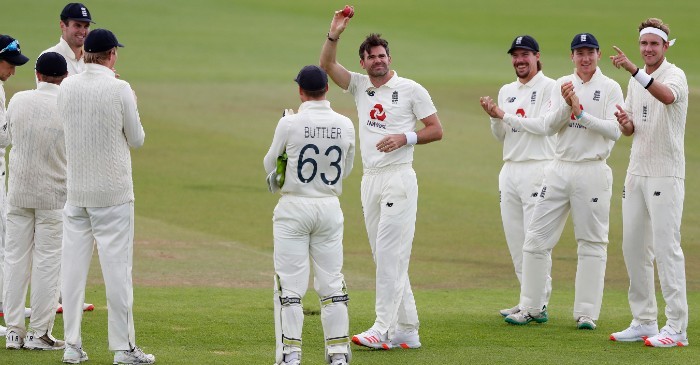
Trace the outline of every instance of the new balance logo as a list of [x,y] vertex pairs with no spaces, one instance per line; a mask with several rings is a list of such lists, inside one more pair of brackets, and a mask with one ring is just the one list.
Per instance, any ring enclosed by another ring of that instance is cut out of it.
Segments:
[[394,203],[388,202],[386,204],[387,207],[392,207]]
[[598,202],[598,198],[593,198],[592,197],[591,202],[596,203]]
[[373,97],[375,95],[375,91],[370,88],[369,87],[366,91],[367,95],[371,97]]
[[538,195],[538,193],[537,192],[533,192],[531,196],[532,197],[537,197]]
[[515,102],[516,98],[517,97],[510,97],[505,100],[509,103],[511,103]]
[[655,191],[654,194],[654,196],[660,196],[661,194],[661,192],[659,191]]

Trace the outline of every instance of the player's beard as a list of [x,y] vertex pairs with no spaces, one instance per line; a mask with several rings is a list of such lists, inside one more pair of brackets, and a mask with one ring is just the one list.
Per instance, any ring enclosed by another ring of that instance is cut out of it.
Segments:
[[[516,65],[515,66],[515,72],[517,77],[523,79],[527,78],[529,75],[531,70],[531,66],[529,64],[525,63],[521,63]],[[521,70],[518,67],[522,65],[528,66],[525,69]]]
[[389,70],[388,66],[383,64],[382,67],[373,67],[368,69],[367,72],[369,76],[374,77],[383,77],[387,74]]

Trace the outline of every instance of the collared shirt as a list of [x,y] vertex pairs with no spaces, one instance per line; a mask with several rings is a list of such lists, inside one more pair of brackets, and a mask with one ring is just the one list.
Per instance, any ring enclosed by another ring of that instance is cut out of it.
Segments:
[[[554,149],[556,141],[556,136],[548,136],[541,132],[513,128],[504,123],[502,119],[491,118],[491,130],[495,138],[503,142],[503,160],[516,162],[536,160],[550,160],[554,158]],[[531,80],[524,84],[518,79],[511,83],[504,85],[500,90],[498,96],[498,105],[504,112],[523,117],[539,117],[545,112],[552,92],[555,81],[539,71]]]
[[4,179],[6,171],[5,166],[5,158],[4,158],[8,144],[6,117],[6,96],[4,90],[4,82],[0,80],[0,177],[1,183],[4,183]]
[[339,196],[342,192],[342,181],[352,171],[355,151],[355,129],[350,119],[333,111],[330,106],[330,102],[326,100],[315,100],[302,103],[297,114],[282,117],[279,121],[270,148],[263,161],[266,172],[270,173],[276,169],[277,157],[286,151],[288,157],[284,184],[280,193],[313,198]]
[[664,104],[657,99],[632,77],[629,82],[625,109],[634,123],[634,132],[628,173],[640,176],[685,178],[684,135],[687,114],[689,90],[685,73],[675,65],[664,60],[658,69],[651,74],[655,83],[659,82],[670,88],[674,96],[674,102],[668,105]]
[[[557,141],[555,151],[555,158],[559,160],[573,162],[606,160],[609,155],[616,140],[620,137],[621,133],[614,114],[617,110],[615,105],[623,102],[623,94],[618,83],[603,74],[598,67],[589,82],[583,82],[575,72],[571,75],[562,77],[557,80],[553,89],[546,113],[540,118],[520,118],[511,114],[504,115],[504,121],[515,128],[535,128],[549,134],[557,134]],[[581,119],[577,120],[561,94],[561,85],[569,81],[573,82],[575,92],[578,97],[580,105],[584,113]]]
[[351,79],[347,91],[354,96],[358,112],[360,143],[363,164],[364,168],[373,168],[413,162],[414,145],[406,145],[394,151],[387,153],[378,151],[376,145],[381,139],[390,134],[401,134],[408,132],[415,131],[417,122],[436,113],[437,111],[426,89],[414,81],[406,78],[399,77],[395,70],[394,74],[388,82],[377,88],[373,86],[368,75],[351,72]]
[[86,67],[83,57],[77,59],[74,52],[65,40],[60,36],[59,43],[52,47],[42,52],[42,54],[48,52],[55,52],[60,54],[66,59],[68,72],[69,76],[77,74],[81,72],[85,71]]

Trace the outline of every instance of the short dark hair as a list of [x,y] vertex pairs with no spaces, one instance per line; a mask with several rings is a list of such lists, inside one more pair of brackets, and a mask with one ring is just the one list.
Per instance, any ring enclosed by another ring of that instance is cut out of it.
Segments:
[[307,90],[303,90],[304,94],[311,98],[316,99],[324,96],[327,92],[327,88],[322,88],[324,89],[311,91]]
[[381,39],[381,34],[371,33],[366,38],[360,46],[359,51],[359,57],[363,61],[365,52],[368,53],[370,52],[371,48],[378,46],[384,47],[388,57],[390,54],[388,43],[388,41],[382,38]]

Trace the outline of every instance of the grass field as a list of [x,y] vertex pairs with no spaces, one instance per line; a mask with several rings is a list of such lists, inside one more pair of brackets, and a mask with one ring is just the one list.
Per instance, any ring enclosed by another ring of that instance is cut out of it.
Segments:
[[[700,323],[695,315],[700,311],[700,144],[700,109],[695,101],[700,93],[700,36],[695,25],[700,3],[688,1],[611,1],[565,2],[551,0],[523,3],[495,0],[485,3],[451,0],[358,1],[354,2],[356,14],[340,42],[338,60],[351,70],[360,71],[356,48],[368,32],[381,32],[390,42],[393,65],[400,75],[416,80],[430,91],[445,129],[444,141],[416,148],[414,165],[420,184],[419,215],[410,271],[421,319],[421,339],[425,347],[415,351],[369,351],[354,347],[354,364],[449,364],[700,363]],[[143,148],[132,152],[137,216],[134,274],[137,344],[156,355],[160,364],[271,364],[274,359],[272,311],[272,211],[278,198],[266,192],[262,162],[282,109],[299,106],[295,76],[302,65],[317,63],[333,11],[346,4],[340,1],[258,1],[254,0],[88,1],[97,28],[110,28],[126,47],[119,51],[118,71],[135,89],[147,138]],[[568,46],[574,33],[591,32],[599,39],[603,52],[602,71],[626,88],[629,75],[613,67],[607,59],[616,44],[641,65],[636,46],[636,26],[647,17],[658,16],[671,25],[671,38],[679,38],[668,54],[669,60],[685,70],[692,92],[686,132],[686,192],[682,233],[686,259],[690,312],[690,347],[664,350],[608,341],[609,333],[624,328],[631,320],[626,298],[627,276],[622,257],[620,197],[632,139],[621,138],[608,161],[615,175],[604,304],[597,331],[576,332],[572,317],[576,248],[570,223],[553,254],[554,291],[550,306],[550,324],[521,327],[506,326],[495,310],[515,304],[519,291],[502,233],[498,203],[497,175],[501,167],[501,145],[491,137],[487,118],[477,103],[480,95],[496,96],[500,86],[515,79],[506,51],[515,35],[532,34],[540,43],[545,74],[555,78],[572,72]],[[345,274],[351,297],[351,333],[363,331],[373,322],[374,270],[364,228],[359,195],[361,161],[358,155],[354,174],[346,181],[341,202],[345,215]],[[65,2],[30,0],[2,4],[0,31],[17,37],[31,61],[4,85],[7,96],[35,86],[31,67],[38,53],[59,41],[58,15]],[[87,297],[98,309],[85,315],[83,334],[91,364],[108,363],[105,296],[98,261],[93,259]],[[314,292],[304,298],[308,314],[304,330],[304,364],[322,364],[322,337]],[[0,351],[0,364],[58,364],[61,354]],[[335,110],[357,120],[353,99],[333,85],[328,96]],[[62,320],[58,317],[54,334],[62,339]]]

